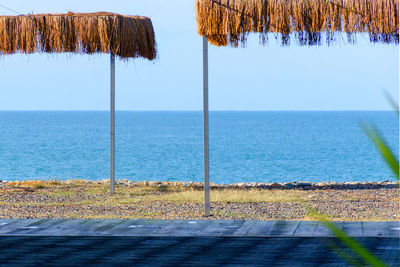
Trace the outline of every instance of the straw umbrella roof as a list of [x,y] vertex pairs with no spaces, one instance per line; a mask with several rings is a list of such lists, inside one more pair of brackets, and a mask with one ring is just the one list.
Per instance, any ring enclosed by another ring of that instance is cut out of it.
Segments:
[[19,53],[32,53],[36,52],[57,53],[67,52],[92,54],[95,53],[111,53],[117,55],[123,59],[142,57],[152,60],[156,57],[156,44],[154,31],[152,23],[149,18],[136,16],[126,16],[107,12],[87,13],[74,13],[70,12],[67,14],[44,14],[12,16],[0,16],[0,55]]
[[196,0],[197,29],[199,34],[208,37],[210,43],[219,46],[245,44],[248,33],[253,32],[259,32],[262,44],[268,40],[268,33],[276,33],[284,45],[289,44],[292,38],[301,45],[320,45],[325,40],[328,44],[337,40],[338,35],[346,34],[348,42],[355,42],[355,34],[364,32],[369,34],[371,42],[394,43],[399,44],[399,0]]

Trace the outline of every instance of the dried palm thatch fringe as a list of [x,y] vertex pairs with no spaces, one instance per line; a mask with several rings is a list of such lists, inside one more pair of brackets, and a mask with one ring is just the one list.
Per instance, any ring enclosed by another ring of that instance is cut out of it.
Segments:
[[399,0],[196,0],[197,31],[201,36],[208,36],[210,43],[219,46],[245,44],[249,32],[257,32],[261,34],[260,39],[262,43],[266,43],[269,32],[277,33],[281,36],[282,44],[289,44],[291,38],[295,38],[300,45],[320,45],[325,38],[328,44],[337,39],[337,35],[343,33],[347,35],[348,42],[355,42],[355,34],[364,32],[369,34],[371,42],[394,43],[399,44]]
[[129,16],[125,16],[117,14],[104,12],[92,13],[70,13],[66,14],[47,14],[12,16],[0,16],[0,54],[27,53],[41,52],[52,53],[70,52],[75,53],[85,53],[89,54],[98,53],[113,53],[124,59],[142,57],[152,60],[156,57],[156,47],[155,36],[151,20],[145,17]]

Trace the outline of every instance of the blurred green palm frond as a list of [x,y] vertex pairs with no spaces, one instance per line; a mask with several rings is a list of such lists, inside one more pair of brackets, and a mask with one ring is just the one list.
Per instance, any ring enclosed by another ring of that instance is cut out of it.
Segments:
[[373,125],[368,126],[364,123],[360,125],[364,131],[373,143],[393,172],[396,176],[397,180],[400,180],[399,171],[399,162],[381,134],[377,128]]
[[362,263],[356,258],[351,255],[342,249],[331,244],[332,249],[344,260],[349,264],[355,266],[366,266],[366,264],[369,266],[385,267],[387,265],[370,252],[370,251],[358,242],[353,238],[347,235],[344,231],[340,229],[325,216],[319,213],[315,209],[311,209],[311,214],[316,218],[327,228],[328,228],[337,239],[354,253],[358,256],[359,259],[363,261]]
[[[321,215],[316,215],[320,222],[333,233],[333,235],[356,254],[369,265],[374,266],[386,266],[385,264],[354,239],[350,237],[343,231],[325,217]],[[372,124],[368,125],[364,123],[361,123],[361,127],[366,134],[375,146],[378,151],[384,159],[394,174],[397,180],[400,181],[400,173],[399,161],[376,126]],[[348,263],[355,266],[360,266],[360,264],[357,260],[347,253],[339,248],[334,247],[334,250]],[[386,96],[390,103],[395,110],[399,119],[400,117],[399,106],[393,98],[388,95]]]

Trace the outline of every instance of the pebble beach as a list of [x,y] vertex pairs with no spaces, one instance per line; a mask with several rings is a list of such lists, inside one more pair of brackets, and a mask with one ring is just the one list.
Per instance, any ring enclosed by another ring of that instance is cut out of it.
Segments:
[[58,218],[71,219],[76,218],[99,219],[187,219],[225,219],[248,220],[312,220],[314,216],[310,210],[315,210],[319,213],[326,215],[332,220],[347,221],[391,221],[399,219],[399,207],[400,201],[398,183],[388,181],[369,183],[365,182],[357,183],[319,183],[297,182],[281,184],[245,183],[225,185],[211,184],[211,217],[203,217],[202,190],[202,183],[158,182],[145,182],[118,181],[115,195],[110,195],[108,181],[99,181],[72,180],[63,182],[51,181],[0,182],[0,218]]

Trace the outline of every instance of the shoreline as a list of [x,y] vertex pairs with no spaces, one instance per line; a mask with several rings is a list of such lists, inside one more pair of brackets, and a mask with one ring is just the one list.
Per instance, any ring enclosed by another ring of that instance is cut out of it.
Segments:
[[[385,181],[373,182],[310,182],[302,181],[296,182],[274,183],[245,182],[228,184],[217,184],[210,182],[210,189],[270,189],[289,190],[293,189],[308,190],[342,189],[374,189],[385,188],[387,189],[400,188],[400,182],[384,180]],[[168,181],[132,181],[125,179],[121,180],[116,180],[116,184],[123,186],[141,187],[145,186],[152,187],[180,187],[197,189],[201,190],[204,186],[204,182],[184,182],[176,181],[172,182]],[[36,180],[14,181],[10,181],[0,180],[0,185],[12,185],[36,183],[38,184],[43,183],[65,184],[65,185],[77,183],[92,184],[109,184],[109,180],[107,179],[99,181],[97,180],[71,179],[65,181],[55,180]]]
[[[395,188],[399,187],[399,182],[391,182],[387,181],[375,182],[320,182],[316,183],[299,181],[301,182],[273,183],[260,183],[254,182],[246,183],[218,184],[210,183],[210,189],[276,189],[285,190],[296,189],[310,190],[337,189],[367,189],[390,188]],[[125,181],[118,181],[121,185],[125,184],[129,185],[144,186],[180,186],[199,189],[203,188],[204,185],[203,182],[170,182],[148,181],[135,182]],[[104,181],[100,181],[107,183],[108,180]]]

